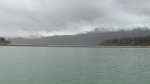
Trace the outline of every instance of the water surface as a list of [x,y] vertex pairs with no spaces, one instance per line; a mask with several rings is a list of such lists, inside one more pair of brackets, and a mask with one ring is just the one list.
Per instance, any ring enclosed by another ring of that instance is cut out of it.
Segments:
[[150,84],[150,49],[148,48],[70,48],[60,47],[62,48],[56,47],[0,47],[0,84]]

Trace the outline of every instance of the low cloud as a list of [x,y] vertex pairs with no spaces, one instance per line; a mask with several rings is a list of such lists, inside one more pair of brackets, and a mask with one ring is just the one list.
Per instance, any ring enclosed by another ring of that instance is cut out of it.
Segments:
[[56,34],[54,35],[70,34],[74,34],[92,30],[93,29],[97,27],[106,26],[122,26],[133,25],[137,24],[142,25],[148,24],[150,20],[150,13],[149,11],[150,7],[148,3],[150,2],[149,0],[119,0],[0,0],[0,33],[4,36],[30,36],[28,35],[35,33],[33,34],[39,33],[45,36],[52,35]]

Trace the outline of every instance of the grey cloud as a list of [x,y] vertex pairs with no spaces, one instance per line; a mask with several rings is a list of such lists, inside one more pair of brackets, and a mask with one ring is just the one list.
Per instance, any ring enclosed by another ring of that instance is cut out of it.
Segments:
[[[53,32],[58,32],[62,31],[67,32],[73,32],[78,33],[82,31],[87,30],[93,29],[98,26],[107,25],[107,26],[116,25],[120,25],[137,24],[141,23],[142,24],[146,22],[150,21],[149,15],[149,11],[148,10],[150,7],[147,3],[150,1],[146,0],[142,0],[144,2],[141,2],[141,0],[132,0],[133,1],[127,0],[0,0],[0,30],[6,32],[9,30],[17,31],[16,34],[17,35],[21,34],[17,32],[21,31],[19,32],[25,32],[22,34],[30,34],[30,32],[40,32],[40,31],[48,33]],[[141,14],[141,15],[144,15],[140,17],[137,16]],[[28,35],[23,35],[26,36]]]
[[[4,11],[8,11],[6,12],[13,15],[14,14],[16,15],[13,17],[17,18],[13,20],[12,25],[16,21],[16,25],[22,26],[22,28],[26,26],[32,27],[36,29],[42,29],[39,27],[43,27],[41,28],[51,30],[58,28],[62,28],[67,27],[67,24],[68,22],[77,23],[83,20],[84,21],[90,22],[95,20],[96,19],[100,16],[103,17],[104,15],[102,11],[101,13],[98,9],[92,8],[93,7],[89,5],[91,4],[86,4],[85,1],[83,5],[80,0],[75,1],[63,0],[65,2],[61,3],[63,4],[59,3],[59,0],[54,1],[44,0],[43,1],[41,0],[42,3],[40,5],[38,1],[38,5],[36,4],[37,2],[32,0],[31,1],[27,0],[25,1],[27,5],[29,2],[29,7],[26,8],[26,4],[25,6],[21,1],[17,2],[19,0],[16,0],[16,3],[14,1],[12,5],[9,1],[11,0],[6,0],[9,2],[9,6],[5,5],[8,3],[5,1],[4,0],[4,4],[1,2],[3,5],[0,7],[2,7]],[[33,25],[30,26],[30,23],[27,22],[31,22]],[[53,2],[55,4],[50,4]],[[19,19],[20,22],[17,21]],[[18,3],[20,2],[20,4]],[[23,6],[21,5],[23,4]],[[12,21],[11,19],[10,21]],[[36,24],[33,24],[34,23]]]
[[118,5],[124,9],[122,10],[128,11],[126,12],[132,13],[138,15],[143,15],[150,16],[150,4],[149,6],[150,1],[148,0],[115,0],[115,2],[119,3],[116,5]]

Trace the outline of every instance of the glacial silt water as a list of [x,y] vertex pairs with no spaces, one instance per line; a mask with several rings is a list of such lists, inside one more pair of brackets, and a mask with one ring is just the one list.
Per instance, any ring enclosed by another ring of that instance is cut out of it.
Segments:
[[150,84],[150,49],[148,48],[70,48],[60,47],[62,48],[56,47],[0,47],[0,84]]

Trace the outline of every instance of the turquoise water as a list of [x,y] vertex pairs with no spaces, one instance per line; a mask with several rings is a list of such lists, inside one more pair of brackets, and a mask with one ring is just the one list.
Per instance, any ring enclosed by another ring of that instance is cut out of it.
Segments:
[[0,84],[150,84],[150,49],[148,48],[66,48],[60,47],[62,48],[56,47],[58,48],[48,47],[0,47]]

